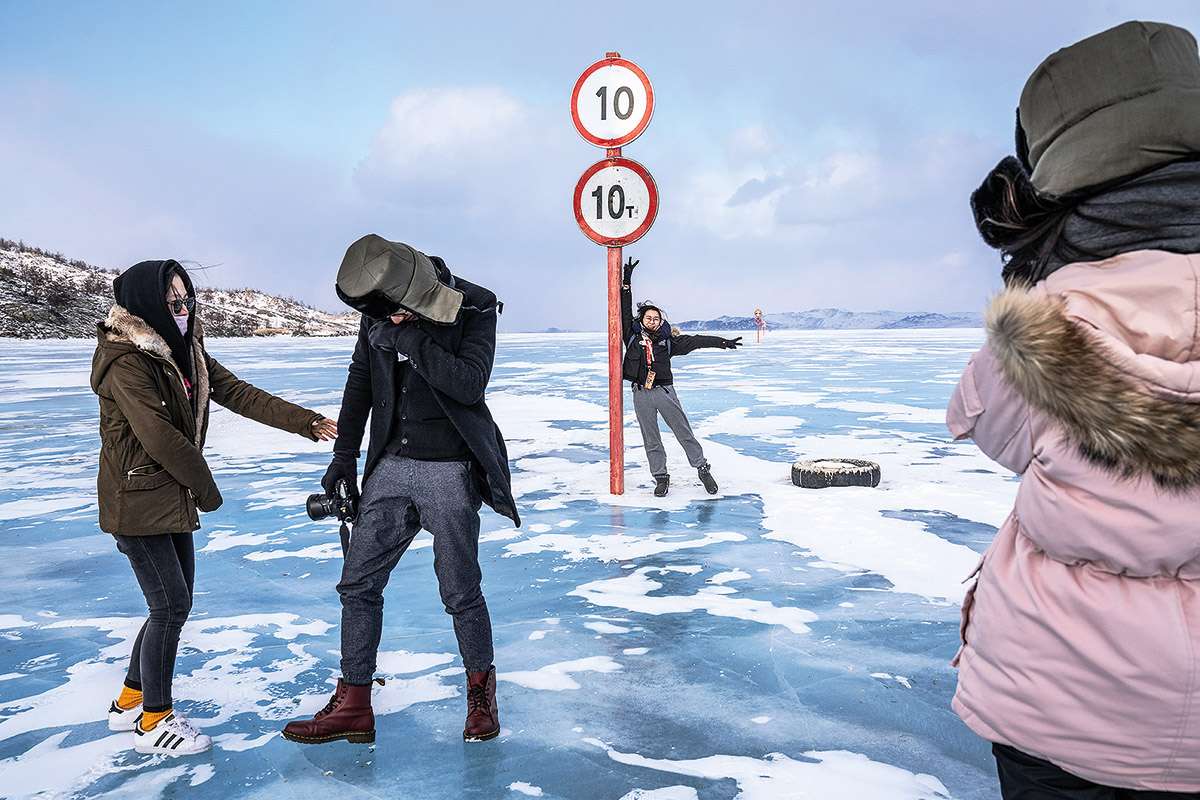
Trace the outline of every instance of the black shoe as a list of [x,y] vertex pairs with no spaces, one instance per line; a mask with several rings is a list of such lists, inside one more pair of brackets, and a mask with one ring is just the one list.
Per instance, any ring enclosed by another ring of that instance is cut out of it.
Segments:
[[658,497],[662,497],[667,495],[669,488],[669,477],[662,477],[656,478],[656,485],[654,491],[654,496]]
[[718,493],[718,485],[711,474],[711,466],[706,464],[698,469],[698,476],[709,495]]

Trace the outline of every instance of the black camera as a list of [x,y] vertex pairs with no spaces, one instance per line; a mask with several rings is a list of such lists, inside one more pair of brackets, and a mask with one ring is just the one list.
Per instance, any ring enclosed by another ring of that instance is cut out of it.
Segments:
[[342,478],[335,483],[335,491],[334,495],[320,494],[313,494],[308,497],[306,504],[306,510],[309,517],[315,521],[335,515],[340,522],[353,522],[357,514],[357,498],[352,495],[349,480]]

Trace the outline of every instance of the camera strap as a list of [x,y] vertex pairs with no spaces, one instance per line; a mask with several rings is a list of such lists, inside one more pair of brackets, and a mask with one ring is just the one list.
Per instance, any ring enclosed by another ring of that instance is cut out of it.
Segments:
[[344,560],[347,557],[350,540],[350,531],[346,522],[342,521],[340,525],[339,533],[342,552]]

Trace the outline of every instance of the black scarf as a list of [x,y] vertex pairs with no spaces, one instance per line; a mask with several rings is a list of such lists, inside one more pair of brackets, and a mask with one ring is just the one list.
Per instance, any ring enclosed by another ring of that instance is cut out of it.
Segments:
[[194,314],[189,314],[188,326],[186,335],[181,334],[165,298],[174,274],[180,275],[189,296],[194,296],[193,286],[184,268],[174,260],[161,261],[145,261],[134,265],[126,270],[113,281],[113,291],[116,302],[151,326],[168,344],[174,361],[189,382],[194,381],[194,371],[191,347]]
[[1039,279],[1069,263],[1097,261],[1135,250],[1158,250],[1183,254],[1200,253],[1200,161],[1191,160],[1172,163],[1127,181],[1080,202],[1067,217],[1062,232],[1063,247],[1052,253]]

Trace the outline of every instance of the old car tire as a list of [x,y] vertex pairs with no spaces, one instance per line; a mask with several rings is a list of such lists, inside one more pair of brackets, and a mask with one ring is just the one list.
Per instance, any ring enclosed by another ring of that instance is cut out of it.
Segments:
[[865,487],[877,487],[881,478],[880,466],[874,462],[857,459],[818,459],[797,461],[791,468],[792,483],[801,488],[822,488],[860,486]]

